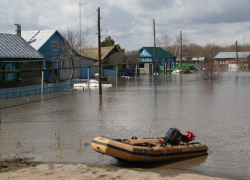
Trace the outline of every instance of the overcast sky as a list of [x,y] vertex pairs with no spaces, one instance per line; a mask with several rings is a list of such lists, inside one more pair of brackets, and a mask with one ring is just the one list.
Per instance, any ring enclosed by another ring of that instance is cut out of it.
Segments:
[[[109,35],[115,40],[116,44],[120,44],[122,48],[129,50],[136,50],[143,46],[153,46],[153,18],[156,22],[156,32],[158,37],[161,32],[165,33],[174,41],[175,37],[179,35],[180,29],[186,36],[189,43],[196,43],[202,45],[210,44],[225,45],[232,45],[237,39],[239,44],[250,43],[250,0],[153,0],[82,0],[81,4],[82,11],[81,15],[82,19],[82,31],[89,29],[89,44],[96,47],[97,41],[97,8],[101,7],[101,18],[102,40]],[[18,23],[22,25],[22,30],[39,30],[73,28],[79,31],[79,0],[0,0],[0,33],[14,33],[16,28],[14,24]]]

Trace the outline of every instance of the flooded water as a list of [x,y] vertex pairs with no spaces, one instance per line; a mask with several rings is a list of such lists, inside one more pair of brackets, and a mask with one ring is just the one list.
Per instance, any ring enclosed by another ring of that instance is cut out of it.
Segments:
[[[170,168],[189,169],[212,175],[240,179],[250,179],[250,122],[249,117],[250,97],[249,93],[250,85],[250,72],[225,72],[223,81],[208,82],[196,79],[194,74],[158,76],[156,86],[153,78],[149,76],[128,79],[120,78],[117,85],[113,81],[113,87],[103,89],[103,95],[99,97],[98,88],[81,90],[74,92],[63,92],[43,96],[45,101],[39,101],[40,96],[36,96],[16,99],[0,100],[1,113],[0,136],[0,158],[33,158],[33,161],[79,162],[92,164],[115,165],[123,167],[137,167],[152,171],[164,172]],[[93,151],[90,145],[93,138],[97,136],[105,136],[117,138],[146,137],[162,137],[170,127],[178,127],[183,133],[187,130],[194,132],[197,136],[196,140],[205,143],[209,148],[209,155],[189,160],[163,163],[141,164],[123,164],[111,157],[101,155]],[[66,159],[56,155],[57,148]],[[16,104],[24,104],[19,106]]]

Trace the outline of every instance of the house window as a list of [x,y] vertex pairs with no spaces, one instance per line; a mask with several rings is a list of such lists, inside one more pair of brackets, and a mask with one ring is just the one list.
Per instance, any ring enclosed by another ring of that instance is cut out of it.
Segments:
[[139,68],[144,68],[144,62],[143,64],[139,64]]
[[56,41],[52,41],[52,50],[54,51],[58,51],[58,42]]
[[[12,80],[12,73],[7,73],[7,80]],[[7,71],[11,71],[12,70],[12,66],[7,66]]]
[[65,66],[65,62],[66,61],[62,60],[61,59],[59,67],[60,66],[62,68],[66,67]]
[[[10,81],[15,79],[15,73],[6,73],[5,75],[5,79],[6,81]],[[14,66],[11,64],[6,64],[5,69],[6,71],[10,71],[15,70],[15,66]]]

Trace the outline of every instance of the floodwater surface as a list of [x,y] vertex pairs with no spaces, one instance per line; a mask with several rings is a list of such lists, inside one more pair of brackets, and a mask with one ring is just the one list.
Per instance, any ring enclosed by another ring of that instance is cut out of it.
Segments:
[[[31,158],[35,161],[76,162],[92,164],[115,165],[123,167],[139,167],[147,170],[164,172],[171,168],[189,169],[212,175],[240,179],[250,179],[250,132],[249,117],[250,97],[249,93],[250,85],[250,72],[224,72],[222,81],[209,81],[197,80],[194,74],[174,75],[159,75],[155,84],[155,78],[144,76],[129,79],[119,78],[117,84],[111,78],[112,88],[104,88],[102,97],[98,93],[98,88],[87,89],[74,92],[64,92],[45,95],[43,101],[39,101],[41,96],[34,96],[16,99],[0,100],[1,115],[0,134],[0,159],[13,158]],[[114,138],[149,137],[164,137],[169,127],[177,127],[183,133],[187,130],[194,132],[197,136],[196,140],[206,144],[209,148],[209,155],[188,160],[172,162],[146,164],[123,164],[111,157],[94,152],[90,145],[93,138],[99,136],[105,136]]]

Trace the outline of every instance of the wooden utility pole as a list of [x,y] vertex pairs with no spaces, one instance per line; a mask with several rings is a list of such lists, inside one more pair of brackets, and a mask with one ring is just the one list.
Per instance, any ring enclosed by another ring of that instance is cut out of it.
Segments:
[[[156,73],[156,60],[157,62],[156,55],[156,44],[155,31],[155,19],[153,19],[153,23],[154,35],[154,72],[152,73]],[[155,75],[156,77],[156,74]]]
[[180,31],[180,62],[179,69],[182,69],[182,31]]
[[[236,39],[236,62],[238,66],[238,44]],[[237,68],[238,68],[238,67],[237,66]]]
[[99,94],[102,94],[102,89],[101,74],[102,74],[101,69],[101,36],[100,21],[100,7],[98,7],[98,58],[99,72],[98,71],[99,77]]
[[79,29],[80,27],[79,34],[79,41],[80,39],[79,45],[79,49],[81,49],[82,43],[81,30],[81,6],[85,4],[81,4],[81,0],[79,0]]

